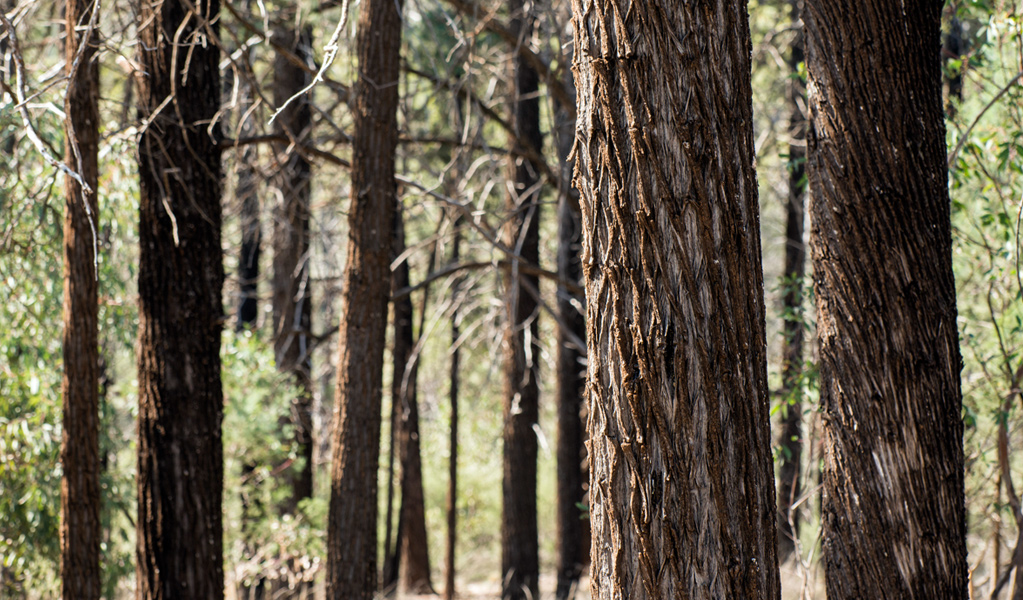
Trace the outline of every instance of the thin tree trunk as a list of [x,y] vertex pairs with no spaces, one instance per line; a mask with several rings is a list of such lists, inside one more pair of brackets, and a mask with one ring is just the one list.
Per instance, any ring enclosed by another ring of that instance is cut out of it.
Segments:
[[[240,203],[240,217],[242,233],[238,270],[240,292],[235,329],[240,332],[246,328],[255,328],[258,316],[258,282],[260,275],[260,254],[261,238],[260,215],[260,198],[257,190],[258,180],[253,166],[258,156],[257,145],[248,145],[240,153],[240,159],[237,169],[236,197]],[[249,85],[246,81],[242,86],[237,113],[242,121],[239,127],[240,137],[248,137],[254,134],[254,116],[246,114],[252,103],[252,92]]]
[[[577,584],[589,557],[589,520],[584,510],[586,475],[583,465],[585,460],[585,424],[582,417],[585,388],[585,348],[579,348],[574,340],[585,339],[584,298],[576,297],[564,287],[558,287],[558,294],[558,360],[557,517],[557,577],[556,598],[564,600],[574,596]],[[564,110],[558,110],[558,150],[561,168],[558,208],[558,274],[561,279],[578,286],[581,282],[580,245],[582,236],[577,192],[571,186],[572,163],[569,157],[574,138],[575,121]],[[575,91],[570,81],[565,89]]]
[[771,454],[757,188],[755,179],[750,76],[750,40],[746,2],[735,1],[696,6],[670,1],[626,4],[617,0],[573,1],[577,103],[576,181],[580,192],[584,238],[582,259],[587,301],[590,477],[591,585],[593,599],[718,598],[770,599],[779,598],[774,478]]
[[333,442],[333,460],[327,546],[327,598],[332,599],[370,600],[376,590],[377,540],[377,478],[380,440],[382,368],[390,282],[393,213],[397,195],[395,176],[395,151],[397,143],[397,115],[401,28],[401,0],[362,0],[356,46],[360,72],[355,86],[352,106],[354,117],[351,205],[349,211],[349,239],[343,285]]
[[[506,280],[506,326],[503,345],[505,378],[503,410],[503,444],[502,579],[502,599],[507,600],[537,598],[539,572],[536,494],[537,437],[534,428],[538,421],[538,362],[539,358],[537,301],[533,294],[539,289],[539,277],[522,273],[514,262]],[[520,151],[513,160],[511,168],[512,185],[507,198],[507,209],[513,213],[508,223],[505,243],[530,264],[539,264],[540,169],[521,155],[541,152],[542,138],[539,122],[538,76],[532,67],[516,53],[513,62],[514,95],[512,107],[515,138],[511,142]],[[510,5],[512,17],[510,27],[522,44],[528,44],[532,36],[532,17],[521,0],[514,0]]]
[[820,388],[826,449],[822,514],[826,582],[829,598],[964,598],[967,590],[966,533],[958,334],[953,273],[940,62],[940,2],[893,3],[883,0],[837,3],[821,0],[806,0],[804,16],[812,125],[808,132],[808,172],[811,189],[811,222],[820,363]]
[[[791,508],[802,492],[801,465],[803,443],[802,434],[802,418],[803,330],[803,279],[805,271],[804,218],[805,160],[805,116],[801,107],[805,104],[805,90],[797,77],[800,63],[804,60],[802,31],[798,30],[793,40],[788,61],[791,76],[787,93],[790,115],[790,134],[793,140],[789,145],[789,182],[786,209],[786,247],[783,281],[783,342],[782,387],[780,394],[785,405],[782,412],[782,424],[779,445],[781,452],[778,495],[779,518],[779,561],[784,562],[794,551],[799,529],[799,512]],[[790,7],[793,23],[799,23],[801,0],[792,0]]]
[[[949,22],[949,31],[945,38],[942,55],[945,63],[951,60],[961,60],[966,47],[962,22],[959,18],[957,5],[954,1],[949,7],[951,14]],[[946,113],[950,119],[956,118],[957,110],[963,99],[963,64],[957,66],[948,66],[949,76],[947,80],[948,90],[948,96],[946,106]]]
[[[406,295],[394,302],[395,336],[395,364],[392,396],[400,403],[401,411],[399,419],[401,479],[401,532],[398,538],[400,561],[404,566],[400,569],[402,585],[406,593],[419,594],[434,594],[430,575],[421,460],[417,392],[419,357],[414,339],[411,295]],[[399,202],[395,214],[395,256],[405,251],[404,223]],[[394,273],[395,290],[409,286],[409,266],[406,259],[398,265]],[[429,287],[425,287],[420,329],[426,313],[426,304]],[[399,336],[405,346],[399,363],[398,346]]]
[[[452,288],[452,295],[454,302],[451,319],[451,346],[450,389],[449,394],[451,405],[449,437],[449,458],[448,473],[449,477],[447,493],[446,506],[445,582],[444,600],[455,600],[455,553],[457,529],[457,475],[458,453],[459,397],[460,339],[460,279],[455,278]],[[454,222],[454,235],[452,245],[452,264],[459,264],[461,237],[461,215]]]
[[[281,371],[293,373],[299,396],[292,400],[291,413],[284,420],[293,424],[298,455],[302,460],[301,469],[290,470],[291,495],[283,507],[285,512],[293,513],[302,499],[313,497],[312,382],[311,342],[310,338],[312,299],[309,276],[310,164],[288,142],[276,146],[280,168],[274,181],[278,202],[274,217],[273,240],[273,298],[274,342],[277,365]],[[308,85],[309,75],[289,62],[283,55],[277,53],[274,63],[274,101],[276,106],[281,106]],[[278,131],[297,143],[306,140],[311,126],[311,112],[307,94],[294,99],[275,121]],[[307,27],[298,35],[286,28],[278,28],[274,38],[299,57],[308,58],[310,54],[311,28]]]
[[69,75],[66,105],[66,163],[83,178],[92,191],[87,193],[72,177],[65,177],[63,347],[64,365],[62,385],[63,401],[61,455],[62,472],[60,537],[62,597],[66,600],[90,600],[99,598],[101,592],[100,551],[101,529],[100,525],[99,392],[98,316],[96,254],[99,230],[97,193],[99,126],[98,102],[99,92],[99,70],[95,55],[98,44],[98,19],[94,21],[94,0],[68,0],[66,7],[66,59]]
[[[260,222],[260,199],[258,191],[258,177],[254,166],[258,156],[257,145],[247,145],[239,152],[236,167],[236,200],[240,206],[241,235],[238,270],[239,294],[235,324],[235,331],[254,330],[257,326],[259,312],[258,299],[258,281],[260,277],[260,265],[262,234]],[[246,558],[250,558],[258,551],[253,542],[255,526],[264,515],[264,507],[259,498],[258,486],[254,481],[257,465],[246,457],[241,469],[241,535],[244,545]],[[236,138],[250,137],[255,134],[255,115],[248,114],[253,104],[253,90],[248,78],[241,78],[238,102],[235,111],[239,120]],[[266,578],[263,571],[238,581],[237,593],[239,600],[264,600],[266,588]],[[245,11],[249,12],[251,0],[247,0],[244,5]],[[251,48],[248,52],[249,63],[253,56]]]
[[140,600],[179,598],[223,599],[222,502],[223,466],[221,427],[223,408],[219,353],[224,311],[221,296],[224,277],[221,244],[221,156],[213,141],[220,132],[208,130],[220,104],[219,48],[207,40],[218,32],[218,0],[193,5],[179,0],[165,0],[161,3],[139,2],[139,64],[139,113],[144,125],[139,146],[140,201],[140,232],[138,379],[139,406],[138,445],[137,596]]

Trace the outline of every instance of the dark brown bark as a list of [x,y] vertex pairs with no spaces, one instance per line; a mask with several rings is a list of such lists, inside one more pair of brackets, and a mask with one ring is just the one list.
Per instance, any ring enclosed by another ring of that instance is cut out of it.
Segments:
[[[420,447],[417,390],[418,359],[413,328],[413,309],[410,294],[394,300],[394,374],[392,382],[392,402],[396,402],[400,408],[398,419],[401,504],[400,528],[397,538],[401,583],[406,593],[421,594],[435,594],[431,583],[424,501]],[[405,251],[404,223],[400,203],[396,207],[394,219],[394,248],[396,257]],[[405,259],[393,271],[393,289],[398,290],[409,285],[409,264]]]
[[577,106],[576,184],[580,191],[584,238],[582,259],[587,301],[590,478],[591,584],[593,598],[730,598],[763,599],[779,597],[774,478],[771,455],[757,187],[755,182],[750,75],[750,35],[745,1],[690,6],[679,2],[622,3],[616,0],[573,1]]
[[[275,356],[278,369],[293,374],[299,395],[291,401],[291,414],[284,418],[294,427],[295,441],[302,464],[301,468],[288,471],[293,493],[283,508],[287,512],[294,512],[299,501],[313,495],[313,465],[311,351],[311,317],[312,301],[309,272],[310,164],[289,142],[275,145],[279,169],[274,179],[273,195],[278,198],[274,214],[273,237],[273,312]],[[309,136],[311,125],[311,111],[307,94],[294,99],[275,121],[277,132],[298,143],[304,142]],[[309,76],[304,70],[296,68],[283,54],[277,53],[274,63],[274,104],[279,107],[309,84]],[[275,38],[295,55],[305,58],[310,56],[311,28],[306,28],[299,35],[283,28],[276,31]]]
[[101,594],[100,543],[99,377],[98,322],[96,255],[99,229],[97,196],[99,125],[98,103],[99,91],[99,69],[95,56],[98,43],[98,29],[88,30],[95,9],[92,0],[68,0],[65,9],[66,58],[69,74],[66,106],[66,164],[80,175],[92,191],[87,193],[72,177],[65,177],[63,345],[64,367],[62,385],[63,400],[61,454],[62,475],[60,536],[62,597],[66,600],[97,600]]
[[[452,288],[454,303],[451,319],[451,345],[450,384],[449,396],[451,405],[450,411],[448,483],[446,503],[445,583],[444,600],[455,600],[455,554],[457,530],[457,483],[459,404],[460,349],[459,345],[461,312],[460,307],[460,279],[455,279]],[[452,245],[452,264],[458,264],[460,257],[461,231],[461,216],[454,220],[454,235]]]
[[139,151],[140,195],[140,231],[138,379],[139,406],[138,441],[137,598],[147,600],[181,598],[219,599],[223,597],[222,510],[223,463],[221,433],[223,404],[219,349],[224,314],[221,296],[224,277],[221,244],[221,156],[209,127],[220,101],[219,48],[208,39],[217,33],[218,0],[193,5],[179,0],[165,0],[161,3],[139,2],[139,115],[143,122]]
[[[803,348],[803,279],[805,272],[804,215],[805,161],[805,116],[801,107],[805,104],[805,91],[802,82],[797,78],[799,66],[804,60],[803,37],[800,29],[793,40],[787,63],[791,74],[787,96],[790,112],[790,134],[793,140],[789,145],[789,181],[786,208],[786,239],[784,272],[782,281],[783,293],[783,312],[782,387],[780,393],[783,404],[780,441],[781,455],[778,492],[779,522],[779,561],[785,561],[795,550],[795,540],[799,530],[799,512],[792,507],[802,493],[801,472],[803,407],[802,402]],[[792,0],[791,7],[792,22],[799,23],[801,0]]]
[[[585,459],[585,424],[582,413],[585,388],[585,348],[578,347],[576,340],[585,340],[584,298],[575,295],[563,285],[558,287],[558,359],[557,386],[558,426],[557,449],[557,553],[556,562],[557,578],[556,597],[561,600],[573,597],[579,579],[589,559],[590,534],[588,517],[584,511],[588,474],[583,466]],[[557,143],[561,169],[558,208],[558,277],[564,281],[580,287],[581,269],[579,254],[582,235],[577,192],[571,186],[572,163],[569,156],[574,139],[575,119],[559,109]],[[570,82],[565,88],[575,92]]]
[[[537,437],[534,428],[538,420],[538,361],[540,353],[538,341],[538,305],[535,295],[539,287],[539,277],[521,272],[516,261],[506,276],[506,321],[504,337],[503,468],[502,553],[502,599],[507,600],[537,598],[539,573],[536,492]],[[535,70],[517,53],[512,62],[512,75],[514,83],[512,106],[514,134],[509,142],[519,150],[512,159],[510,174],[513,184],[507,199],[507,208],[512,214],[508,222],[505,243],[529,264],[539,264],[540,169],[531,161],[521,157],[526,153],[538,154],[543,147],[539,121],[538,77]],[[532,35],[533,16],[527,13],[524,1],[514,0],[510,5],[512,17],[510,27],[521,43],[528,45]]]
[[895,3],[879,0],[843,3],[806,0],[804,16],[812,125],[808,132],[808,172],[811,189],[811,245],[814,267],[825,453],[822,513],[826,581],[829,598],[966,598],[967,580],[959,352],[953,275],[939,48],[941,1]]
[[327,548],[327,597],[333,599],[370,600],[376,590],[377,538],[377,478],[380,436],[382,368],[390,282],[393,213],[397,195],[395,177],[399,61],[401,32],[400,0],[364,0],[361,5],[356,45],[359,69],[353,100],[354,125],[352,171],[352,197],[349,212],[349,238],[342,293],[342,311],[339,339],[338,377],[333,440],[333,455]]

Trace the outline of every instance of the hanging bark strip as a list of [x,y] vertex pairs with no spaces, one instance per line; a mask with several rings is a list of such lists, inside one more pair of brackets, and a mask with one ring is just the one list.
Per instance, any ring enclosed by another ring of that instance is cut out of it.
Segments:
[[590,478],[591,560],[591,595],[597,599],[777,598],[780,592],[776,548],[776,507],[770,435],[757,188],[755,177],[750,76],[751,45],[745,1],[711,3],[591,1],[573,0],[577,105],[576,184],[580,193],[584,237],[582,261],[587,301]]
[[210,41],[217,37],[219,1],[193,3],[186,0],[139,1],[139,111],[142,121],[139,147],[140,229],[138,379],[139,400],[138,443],[137,599],[146,600],[177,598],[223,599],[222,507],[223,463],[221,433],[223,402],[221,383],[220,344],[224,313],[221,295],[224,278],[221,244],[221,154],[214,142],[220,131],[209,127],[220,106],[219,47]]
[[393,214],[397,195],[394,156],[398,138],[397,127],[398,84],[401,28],[401,0],[362,0],[356,46],[360,68],[352,106],[354,117],[351,202],[349,213],[349,237],[342,295],[337,390],[333,431],[333,453],[327,547],[327,597],[332,600],[371,600],[377,585],[377,476],[379,455],[382,372],[389,293]]
[[826,583],[829,598],[965,598],[967,591],[966,533],[959,352],[940,69],[940,1],[916,2],[806,0],[804,16],[811,118],[807,151],[820,366],[820,391],[825,440],[824,487],[822,510]]
[[93,192],[86,192],[74,178],[65,177],[63,346],[62,417],[61,463],[62,467],[60,536],[62,597],[66,600],[97,600],[101,594],[100,539],[99,378],[97,271],[96,257],[98,222],[97,196],[99,125],[98,103],[99,91],[99,72],[96,52],[99,41],[94,0],[68,0],[65,9],[66,15],[65,44],[69,78],[65,107],[66,115],[65,163],[80,175]]

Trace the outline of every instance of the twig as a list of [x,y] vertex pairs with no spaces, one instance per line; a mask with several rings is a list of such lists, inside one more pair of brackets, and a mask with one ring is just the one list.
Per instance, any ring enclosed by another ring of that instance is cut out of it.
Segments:
[[986,104],[974,119],[963,134],[954,149],[950,154],[947,163],[949,169],[953,165],[962,147],[972,131],[979,121],[994,104],[1017,82],[1023,77],[1023,71],[1020,71]]
[[348,18],[349,0],[344,0],[341,9],[342,14],[336,28],[327,44],[324,47],[325,55],[323,64],[311,82],[301,90],[286,101],[277,109],[268,121],[268,125],[272,125],[275,119],[296,99],[305,94],[314,87],[317,83],[321,82],[326,71],[332,64],[335,59],[339,49],[339,44],[340,38]]

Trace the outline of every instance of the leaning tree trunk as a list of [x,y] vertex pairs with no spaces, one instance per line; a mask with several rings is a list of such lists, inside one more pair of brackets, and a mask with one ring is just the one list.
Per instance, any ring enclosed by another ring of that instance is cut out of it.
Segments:
[[377,480],[381,417],[381,388],[392,249],[392,221],[397,192],[395,178],[395,152],[398,136],[397,115],[401,25],[401,0],[362,0],[356,45],[360,72],[355,87],[352,107],[354,116],[351,205],[349,211],[349,239],[342,292],[342,312],[339,339],[338,377],[333,439],[333,459],[327,545],[327,597],[331,599],[372,599],[376,587],[377,521]]
[[[414,594],[434,594],[430,577],[421,459],[417,391],[418,357],[416,355],[411,295],[407,294],[394,301],[394,371],[392,385],[392,402],[399,403],[398,428],[401,497],[398,535],[396,541],[400,577],[404,592]],[[405,252],[405,230],[399,202],[395,210],[394,242],[395,258]],[[403,259],[393,272],[393,290],[399,290],[409,285],[409,263]]]
[[94,20],[92,0],[68,0],[66,7],[66,55],[69,77],[66,105],[66,163],[79,174],[92,191],[87,193],[71,176],[65,178],[64,267],[64,325],[62,394],[63,398],[61,456],[62,471],[60,536],[62,597],[66,600],[97,600],[101,594],[100,543],[99,375],[97,275],[96,253],[99,229],[97,196],[99,124],[98,104],[99,70],[95,55],[98,43],[98,20]]
[[577,100],[576,176],[583,218],[583,264],[587,304],[591,526],[593,530],[591,580],[593,598],[775,598],[779,597],[774,484],[770,434],[757,187],[755,178],[750,77],[750,40],[746,3],[737,0],[697,6],[669,1],[628,4],[619,0],[573,1]]
[[195,598],[214,599],[223,598],[222,509],[223,464],[221,434],[223,404],[219,350],[224,313],[221,297],[224,276],[221,245],[221,159],[214,141],[219,132],[208,130],[220,106],[219,48],[208,40],[218,34],[218,0],[194,4],[177,0],[165,0],[161,3],[139,2],[139,95],[139,113],[142,120],[139,150],[140,198],[140,230],[138,380],[139,408],[138,445],[137,599]]
[[[538,366],[539,355],[537,309],[538,277],[522,273],[514,261],[506,285],[506,321],[504,337],[503,468],[502,553],[502,599],[507,600],[537,598],[539,571],[536,492],[538,442],[534,428],[538,421]],[[539,120],[538,78],[534,69],[516,53],[513,61],[514,97],[512,102],[514,134],[513,145],[517,151],[511,167],[512,186],[506,202],[510,213],[505,243],[530,265],[539,264],[540,170],[528,156],[538,154],[543,148]],[[532,17],[521,0],[516,0],[509,5],[513,16],[510,27],[522,44],[528,44],[532,34]]]
[[[778,493],[779,545],[779,558],[782,562],[795,551],[799,527],[799,512],[792,507],[801,494],[802,421],[803,417],[802,394],[803,354],[803,281],[805,270],[804,217],[805,159],[805,116],[801,107],[805,104],[805,91],[798,77],[799,66],[804,60],[802,31],[797,30],[787,63],[791,73],[787,95],[790,113],[789,132],[792,137],[789,147],[789,180],[786,210],[785,262],[783,280],[783,313],[782,388],[780,392],[784,405],[779,446],[781,450]],[[801,0],[793,0],[790,7],[793,21],[799,23]]]
[[[276,132],[290,140],[275,145],[279,169],[274,179],[274,191],[279,203],[274,212],[273,237],[273,313],[275,354],[278,369],[294,376],[299,395],[292,400],[291,414],[283,419],[293,424],[298,456],[302,459],[301,469],[290,470],[291,495],[282,508],[291,514],[295,511],[300,500],[313,497],[313,473],[311,324],[312,298],[309,276],[310,164],[295,147],[296,143],[305,143],[311,127],[311,110],[307,96],[303,94],[294,100],[275,120]],[[309,80],[308,73],[294,65],[279,52],[274,60],[274,103],[279,107],[305,88]],[[310,56],[311,28],[306,27],[299,36],[284,28],[278,29],[274,36],[282,45],[304,59]]]
[[804,12],[812,126],[808,132],[808,172],[811,189],[812,246],[820,353],[821,399],[825,438],[823,520],[825,573],[829,598],[964,598],[967,580],[959,350],[953,273],[939,51],[941,1],[894,3],[884,0],[843,3],[806,0]]

